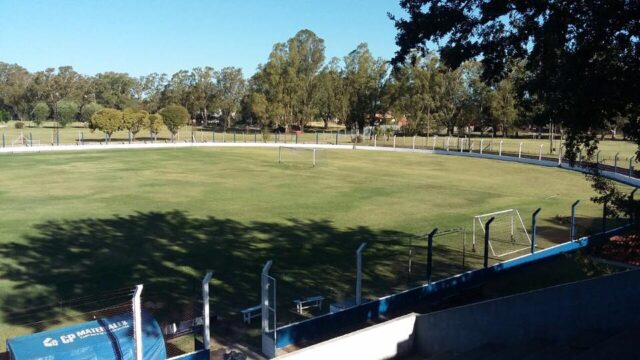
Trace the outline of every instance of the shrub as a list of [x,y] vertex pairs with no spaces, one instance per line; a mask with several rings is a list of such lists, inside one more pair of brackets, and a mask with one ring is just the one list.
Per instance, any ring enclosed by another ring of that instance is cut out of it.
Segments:
[[20,121],[16,121],[14,125],[16,129],[23,129],[24,127],[24,123]]

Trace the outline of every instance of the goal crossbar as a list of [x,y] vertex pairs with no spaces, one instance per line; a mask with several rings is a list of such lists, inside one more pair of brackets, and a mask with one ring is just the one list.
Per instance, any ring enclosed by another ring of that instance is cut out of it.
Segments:
[[282,163],[282,150],[303,151],[307,151],[312,152],[312,166],[316,168],[317,162],[317,151],[318,149],[314,147],[313,148],[303,147],[283,146],[279,146],[278,149],[278,163]]

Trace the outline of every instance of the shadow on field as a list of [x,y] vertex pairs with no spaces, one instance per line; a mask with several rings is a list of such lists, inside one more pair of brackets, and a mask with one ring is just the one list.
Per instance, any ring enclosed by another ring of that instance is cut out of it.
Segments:
[[[364,254],[364,296],[386,295],[407,278],[404,267],[407,252],[405,240],[411,235],[394,231],[375,230],[365,227],[341,229],[324,220],[291,220],[281,223],[254,222],[242,223],[228,219],[192,217],[181,211],[140,213],[103,219],[90,218],[64,221],[49,221],[36,226],[37,234],[15,242],[0,245],[2,260],[1,278],[14,284],[0,305],[5,323],[17,325],[64,318],[65,311],[87,312],[105,305],[110,293],[130,288],[136,284],[144,284],[143,302],[147,307],[158,309],[156,317],[162,322],[184,319],[199,295],[200,280],[207,268],[213,270],[212,310],[215,315],[240,317],[239,310],[259,303],[261,267],[268,260],[275,262],[270,273],[278,280],[279,321],[294,321],[292,300],[302,296],[323,295],[330,301],[352,298],[355,279],[355,251],[362,241],[369,244]],[[77,302],[66,302],[64,306],[55,306],[61,299],[85,299]],[[43,325],[33,324],[33,330],[41,330]]]

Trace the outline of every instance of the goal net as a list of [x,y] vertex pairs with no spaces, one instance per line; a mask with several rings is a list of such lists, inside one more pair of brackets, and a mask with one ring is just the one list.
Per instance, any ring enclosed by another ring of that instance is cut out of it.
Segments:
[[278,163],[283,164],[294,165],[306,167],[316,167],[325,163],[327,158],[326,153],[323,149],[304,147],[294,147],[280,146],[278,149]]
[[517,209],[509,209],[491,213],[474,216],[473,221],[473,233],[472,244],[474,252],[480,247],[484,247],[485,231],[485,225],[492,217],[494,220],[490,225],[488,246],[492,256],[500,258],[528,250],[531,245],[531,240],[520,215]]

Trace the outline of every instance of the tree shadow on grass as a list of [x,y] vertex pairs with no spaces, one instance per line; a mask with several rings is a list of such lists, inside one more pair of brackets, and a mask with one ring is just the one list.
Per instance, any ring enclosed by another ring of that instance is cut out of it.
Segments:
[[[219,316],[230,316],[240,320],[239,310],[259,303],[261,268],[268,259],[274,262],[271,273],[278,281],[278,317],[284,323],[297,320],[291,313],[292,300],[302,296],[323,295],[328,301],[352,298],[354,293],[355,251],[362,241],[369,244],[364,254],[365,276],[368,286],[364,291],[369,294],[388,294],[399,277],[390,260],[405,254],[398,251],[409,234],[361,227],[343,229],[333,226],[329,220],[290,220],[280,223],[259,222],[243,223],[229,219],[192,217],[181,211],[139,213],[102,219],[88,218],[75,220],[49,221],[35,226],[37,234],[18,241],[0,245],[0,254],[3,258],[0,277],[13,283],[0,306],[5,323],[16,325],[63,318],[66,311],[86,312],[105,306],[110,294],[144,283],[143,303],[150,308],[161,309],[154,313],[160,322],[173,322],[185,318],[200,296],[200,280],[207,269],[213,270],[214,283],[211,288],[212,311]],[[86,299],[55,307],[61,299]],[[42,325],[32,325],[33,330],[42,330]]]

